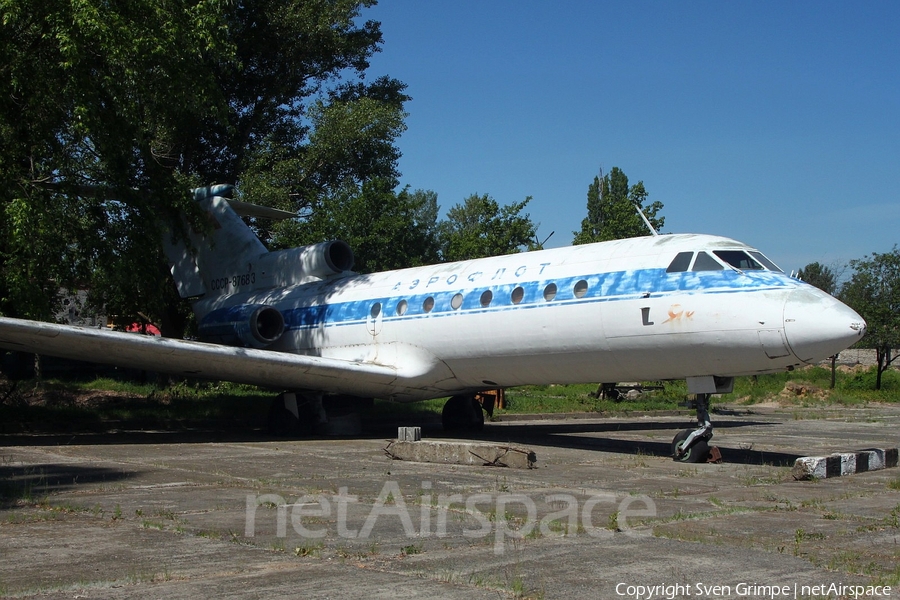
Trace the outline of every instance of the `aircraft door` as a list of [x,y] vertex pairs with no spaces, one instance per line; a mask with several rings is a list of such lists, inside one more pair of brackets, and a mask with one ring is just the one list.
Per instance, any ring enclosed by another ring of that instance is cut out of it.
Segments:
[[367,321],[366,324],[368,332],[373,336],[377,336],[381,331],[383,319],[383,306],[381,302],[375,302],[371,307],[367,317]]

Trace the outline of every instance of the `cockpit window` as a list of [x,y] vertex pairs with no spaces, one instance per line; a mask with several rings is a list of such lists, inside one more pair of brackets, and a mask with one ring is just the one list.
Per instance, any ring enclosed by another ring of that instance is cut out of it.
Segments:
[[688,270],[693,256],[693,252],[682,252],[677,254],[666,270],[667,273],[680,272],[684,272]]
[[[717,258],[740,270],[769,270],[779,272],[783,272],[779,267],[761,253],[757,251],[729,250],[718,250],[713,252]],[[705,271],[716,271],[724,269],[723,265],[707,252],[698,252],[695,257],[694,252],[680,252],[674,258],[666,269],[666,273],[676,273],[690,271],[696,272]]]
[[691,270],[695,272],[702,271],[713,271],[722,270],[725,268],[706,252],[699,252]]
[[784,271],[760,252],[756,251],[753,251],[748,253],[758,261],[769,270],[778,272],[782,272]]
[[742,270],[764,270],[764,267],[745,252],[740,250],[722,250],[713,252],[715,255],[727,263],[736,268]]

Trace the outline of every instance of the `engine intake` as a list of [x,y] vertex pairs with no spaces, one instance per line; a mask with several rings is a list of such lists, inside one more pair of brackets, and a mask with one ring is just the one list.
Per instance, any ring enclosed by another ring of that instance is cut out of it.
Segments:
[[285,326],[284,318],[280,311],[271,306],[250,304],[234,306],[213,311],[204,318],[199,327],[199,335],[201,340],[219,344],[236,345],[258,348],[264,348],[276,342],[284,332]]

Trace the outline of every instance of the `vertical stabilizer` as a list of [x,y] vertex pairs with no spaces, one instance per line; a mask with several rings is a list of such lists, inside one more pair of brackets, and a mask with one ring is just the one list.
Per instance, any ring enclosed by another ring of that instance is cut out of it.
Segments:
[[205,295],[222,295],[234,293],[255,283],[253,266],[260,258],[268,253],[267,249],[229,204],[224,196],[230,194],[233,188],[229,184],[194,189],[195,200],[206,213],[212,230],[206,235],[192,230],[188,232],[191,249],[182,241],[174,241],[172,236],[167,236],[164,246],[179,293],[184,298]]

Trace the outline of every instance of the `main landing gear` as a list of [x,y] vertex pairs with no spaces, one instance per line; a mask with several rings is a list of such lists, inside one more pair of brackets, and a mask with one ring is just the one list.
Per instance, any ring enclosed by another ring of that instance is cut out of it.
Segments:
[[442,423],[444,431],[470,432],[481,431],[484,427],[484,415],[481,403],[476,399],[475,394],[461,394],[450,397],[445,404],[442,411]]
[[285,392],[277,396],[272,402],[267,420],[267,429],[270,434],[278,437],[307,436],[312,434],[314,426],[325,418],[322,402],[322,393],[307,393]]
[[674,438],[672,442],[672,453],[674,460],[687,463],[697,463],[706,462],[709,454],[709,441],[713,435],[713,429],[708,413],[710,393],[697,393],[696,398],[696,406],[698,427],[692,430],[688,429],[680,431]]
[[267,421],[267,429],[270,434],[279,437],[305,437],[313,434],[329,436],[358,435],[362,430],[361,412],[372,407],[372,399],[339,395],[325,396],[320,392],[284,392],[276,397],[271,406]]

